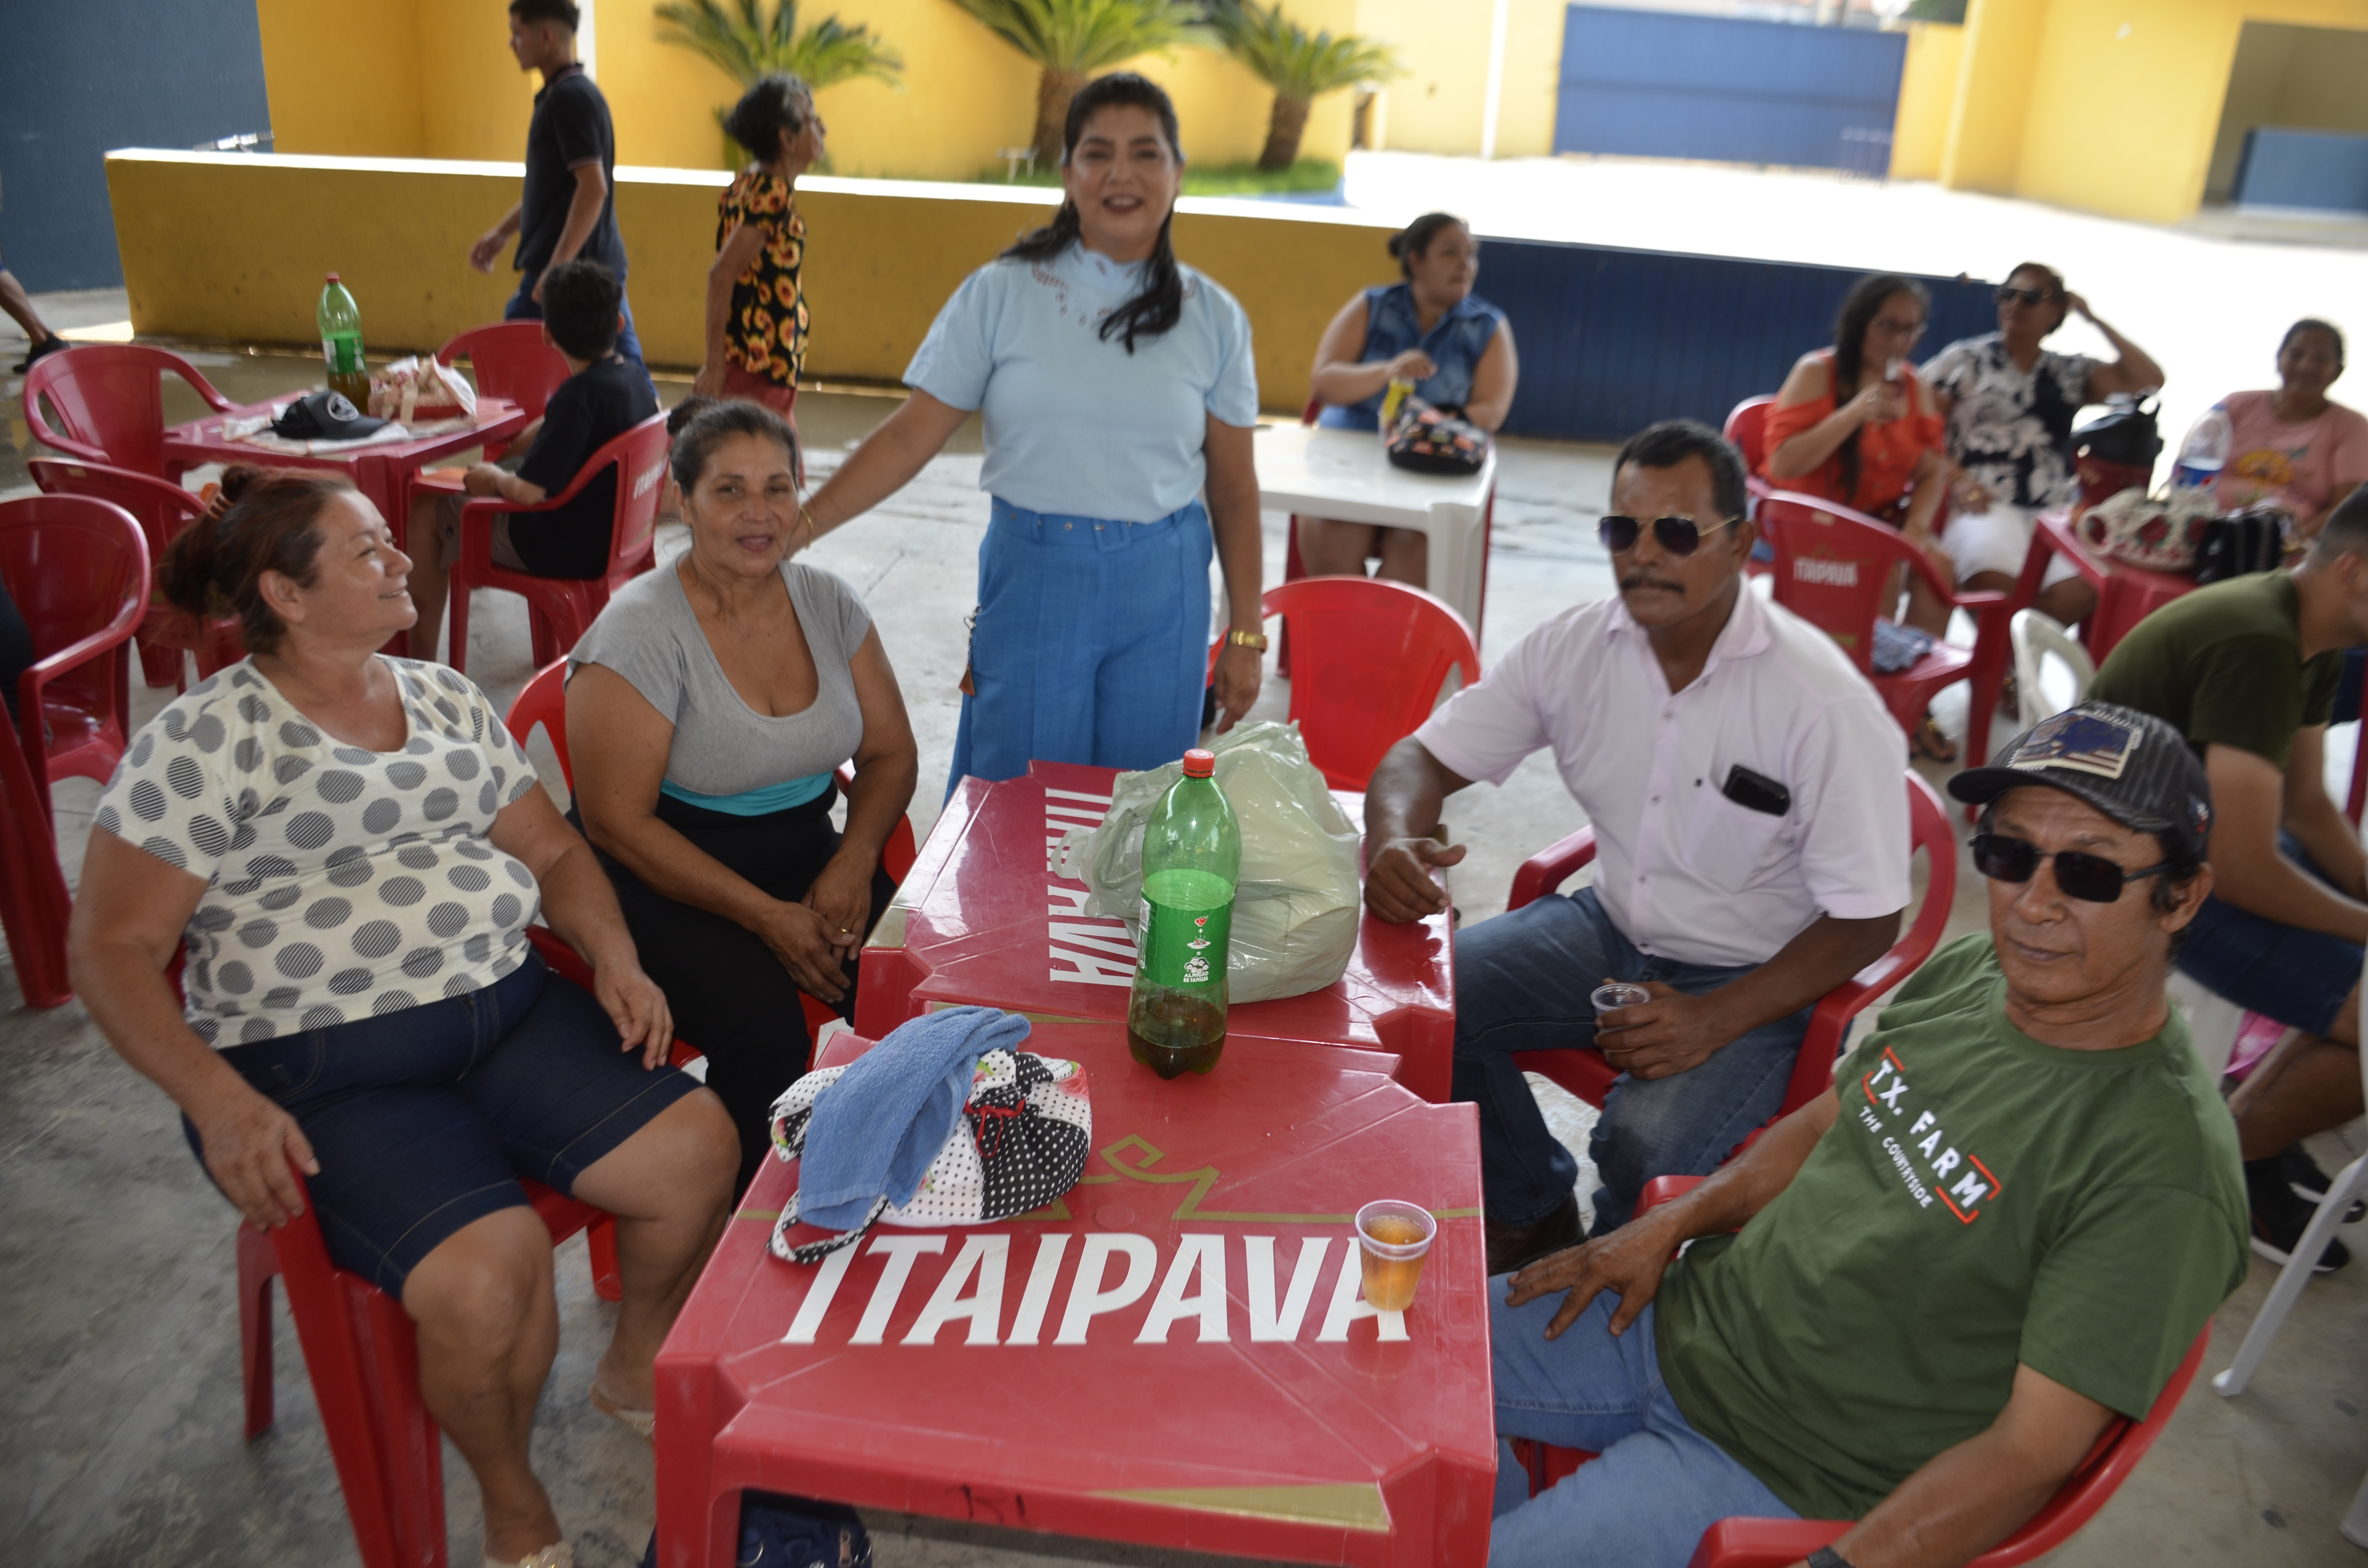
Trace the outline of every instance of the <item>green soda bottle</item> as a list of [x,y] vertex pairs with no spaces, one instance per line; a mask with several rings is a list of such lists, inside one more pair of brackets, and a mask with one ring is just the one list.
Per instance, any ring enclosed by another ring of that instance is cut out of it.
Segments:
[[329,273],[315,313],[327,370],[327,390],[344,394],[359,413],[367,413],[370,382],[364,361],[359,313],[354,298],[341,283],[338,273]]
[[1165,793],[1146,822],[1142,858],[1144,879],[1137,966],[1128,1009],[1128,1039],[1133,1056],[1168,1080],[1188,1070],[1205,1074],[1217,1063],[1224,1044],[1228,995],[1227,963],[1230,917],[1239,873],[1240,842],[1235,818],[1212,777],[1214,755],[1197,747],[1183,754],[1183,777]]

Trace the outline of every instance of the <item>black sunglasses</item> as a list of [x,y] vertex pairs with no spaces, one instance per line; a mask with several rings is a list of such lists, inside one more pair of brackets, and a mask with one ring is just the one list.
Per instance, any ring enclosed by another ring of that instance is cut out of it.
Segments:
[[2056,297],[2052,290],[2044,289],[2019,289],[2009,286],[2000,286],[1995,290],[1995,299],[2001,306],[2019,300],[2024,304],[2037,306]]
[[[1690,556],[1699,549],[1704,536],[1740,519],[1729,517],[1704,529],[1691,517],[1666,516],[1652,520],[1654,536],[1662,549],[1674,556]],[[1599,538],[1608,551],[1617,555],[1634,550],[1645,525],[1638,517],[1622,515],[1605,515],[1599,522]]]
[[2170,870],[2170,861],[2130,871],[2104,857],[2076,851],[2044,852],[2026,840],[1982,832],[1970,840],[1975,869],[1987,879],[2020,884],[2032,881],[2042,859],[2054,859],[2056,885],[2068,897],[2093,903],[2117,903],[2126,884]]

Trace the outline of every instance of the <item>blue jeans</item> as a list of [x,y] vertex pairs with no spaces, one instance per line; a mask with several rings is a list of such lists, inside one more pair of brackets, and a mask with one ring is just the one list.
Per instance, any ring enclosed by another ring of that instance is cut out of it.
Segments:
[[1704,1528],[1726,1517],[1794,1518],[1799,1516],[1744,1466],[1692,1428],[1662,1381],[1656,1357],[1654,1311],[1649,1305],[1618,1338],[1608,1332],[1617,1296],[1600,1293],[1558,1340],[1547,1341],[1543,1331],[1565,1298],[1554,1292],[1515,1309],[1504,1305],[1509,1276],[1490,1280],[1490,1334],[1496,1423],[1499,1437],[1525,1437],[1600,1455],[1534,1499],[1527,1498],[1526,1474],[1501,1440],[1489,1568],[1684,1568]]
[[[532,296],[539,275],[521,273],[518,289],[504,307],[504,319],[542,321],[541,303]],[[647,369],[643,350],[636,334],[629,300],[620,290],[620,309],[621,317],[620,333],[614,347],[617,353]]]
[[[1548,1129],[1512,1054],[1534,1051],[1594,1049],[1592,993],[1606,976],[1627,982],[1658,981],[1693,995],[1714,991],[1755,968],[1704,966],[1642,954],[1614,925],[1590,887],[1566,897],[1555,893],[1456,933],[1457,1009],[1452,1098],[1479,1106],[1486,1212],[1495,1222],[1523,1226],[1545,1218],[1573,1190],[1577,1164]],[[1691,1071],[1649,1082],[1619,1076],[1610,1093],[1588,1147],[1603,1183],[1595,1199],[1597,1234],[1626,1223],[1645,1183],[1661,1175],[1708,1175],[1780,1108],[1812,1009],[1805,1008],[1740,1035]]]
[[1030,512],[996,498],[979,557],[979,601],[968,661],[975,695],[963,697],[947,794],[966,774],[991,780],[1019,777],[1033,759],[1142,770],[1175,760],[1197,743],[1208,670],[1212,538],[1205,509],[1197,500],[1164,518],[1136,523]]

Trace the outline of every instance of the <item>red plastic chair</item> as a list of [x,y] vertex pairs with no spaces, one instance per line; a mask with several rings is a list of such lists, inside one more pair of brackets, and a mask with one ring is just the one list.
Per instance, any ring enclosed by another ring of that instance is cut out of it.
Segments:
[[149,560],[144,536],[131,515],[109,502],[77,496],[43,495],[0,503],[0,576],[29,628],[37,662],[18,678],[19,740],[46,818],[51,814],[48,785],[69,776],[107,781],[129,743],[129,645],[147,609],[150,593]]
[[[437,351],[436,359],[448,367],[465,358],[469,358],[478,395],[501,398],[517,404],[531,420],[542,417],[550,395],[570,374],[562,352],[544,340],[542,324],[532,320],[484,324],[458,335]],[[488,443],[484,450],[487,461],[499,458],[509,443]]]
[[[565,780],[573,792],[573,772],[566,735],[564,693],[567,662],[563,658],[545,666],[523,687],[506,715],[505,725],[522,746],[537,723],[544,727]],[[587,1238],[596,1293],[604,1300],[618,1301],[620,1291],[613,1223],[604,1216],[591,1226]],[[546,926],[529,926],[529,937],[555,972],[589,991],[592,987],[592,971],[573,949]],[[899,883],[910,870],[918,852],[909,816],[901,820],[883,846],[879,864]],[[810,1040],[839,1016],[816,997],[800,994]],[[682,1067],[704,1054],[688,1041],[677,1038],[668,1059],[673,1065]],[[853,770],[843,764],[836,778],[842,793],[852,785]]]
[[[397,1300],[332,1263],[309,1199],[303,1215],[275,1232],[239,1226],[237,1268],[245,1389],[245,1436],[250,1441],[270,1426],[275,1416],[271,1322],[272,1279],[284,1279],[290,1307],[365,1568],[444,1568],[448,1562],[439,1430],[419,1397],[416,1329]],[[594,1223],[613,1224],[605,1212],[529,1180],[522,1185],[556,1244]]]
[[[1772,491],[1759,501],[1758,526],[1775,551],[1774,600],[1827,632],[1872,682],[1905,733],[1915,733],[1934,695],[1948,687],[1969,679],[2005,646],[2007,592],[1959,590],[1941,577],[1922,551],[1910,545],[1897,530],[1845,506],[1798,493]],[[1975,649],[1940,642],[1906,671],[1884,675],[1873,669],[1873,630],[1891,572],[1902,562],[1951,606],[1976,612],[1980,621]]]
[[[107,465],[47,458],[31,460],[27,465],[37,486],[45,494],[78,495],[111,502],[131,514],[142,525],[152,563],[157,563],[173,539],[202,515],[206,502],[180,485]],[[150,687],[172,683],[177,690],[187,690],[184,653],[195,654],[200,680],[245,656],[241,622],[234,617],[199,618],[176,608],[152,590],[149,606],[136,634],[144,681]]]
[[[596,450],[565,490],[535,506],[518,506],[497,497],[471,499],[462,510],[459,552],[450,568],[450,664],[455,670],[464,669],[471,594],[475,588],[497,588],[518,594],[529,601],[534,662],[543,666],[572,650],[616,589],[652,565],[654,535],[670,445],[663,410]],[[616,494],[609,562],[602,576],[586,579],[547,578],[499,568],[491,557],[491,529],[497,515],[529,516],[553,509],[578,497],[604,471],[616,473]]]
[[[234,406],[183,358],[162,349],[138,345],[80,345],[37,360],[26,375],[23,390],[24,414],[31,435],[45,446],[84,461],[125,468],[163,480],[177,479],[177,472],[166,472],[163,453],[165,424],[160,376],[165,372],[181,377],[213,411],[229,413]],[[43,412],[44,401],[57,418],[54,426]]]
[[46,784],[37,781],[28,766],[15,731],[0,724],[0,924],[26,1004],[40,1007],[58,1006],[72,998],[64,937],[72,903],[59,861]]
[[[1913,770],[1905,772],[1909,808],[1912,848],[1922,848],[1928,860],[1928,887],[1915,921],[1883,956],[1822,998],[1814,1011],[1776,1119],[1808,1103],[1827,1089],[1853,1017],[1911,974],[1938,946],[1953,901],[1958,855],[1946,808],[1933,788]],[[1508,913],[1551,892],[1595,858],[1596,844],[1591,827],[1577,831],[1523,864],[1515,876],[1508,900]],[[1514,1061],[1522,1070],[1539,1074],[1599,1108],[1619,1074],[1600,1052],[1588,1049],[1515,1053]]]
[[1762,474],[1766,454],[1765,431],[1766,417],[1777,400],[1772,394],[1763,394],[1745,399],[1736,404],[1727,417],[1722,434],[1743,456],[1747,472],[1747,484],[1755,495],[1770,494],[1773,488]]
[[[1973,1559],[1966,1568],[2016,1568],[2061,1546],[2104,1506],[2157,1438],[2195,1376],[2208,1346],[2211,1327],[2207,1322],[2141,1422],[2116,1415],[2055,1496],[2004,1541]],[[1719,1520],[1704,1531],[1688,1568],[1786,1568],[1840,1538],[1852,1526],[1850,1521],[1747,1518]],[[1512,1446],[1530,1473],[1530,1495],[1533,1497],[1597,1456],[1592,1453],[1517,1438]],[[1662,1176],[1647,1184],[1636,1208],[1637,1214],[1686,1192],[1705,1177]]]
[[[1262,612],[1300,631],[1301,669],[1291,687],[1290,718],[1300,724],[1311,760],[1323,772],[1330,789],[1361,791],[1385,752],[1429,717],[1450,669],[1458,669],[1466,687],[1480,680],[1480,657],[1470,630],[1452,608],[1427,592],[1383,579],[1344,577],[1298,578],[1265,591]],[[1221,644],[1211,652],[1212,673]]]

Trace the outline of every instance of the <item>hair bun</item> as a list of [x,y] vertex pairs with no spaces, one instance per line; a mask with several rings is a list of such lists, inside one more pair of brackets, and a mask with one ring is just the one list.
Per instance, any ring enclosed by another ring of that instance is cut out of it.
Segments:
[[1386,243],[1387,252],[1394,259],[1402,257],[1405,251],[1406,234],[1402,232],[1391,235]]
[[230,502],[234,504],[271,477],[268,471],[252,464],[237,463],[226,468],[218,480],[222,494]]

